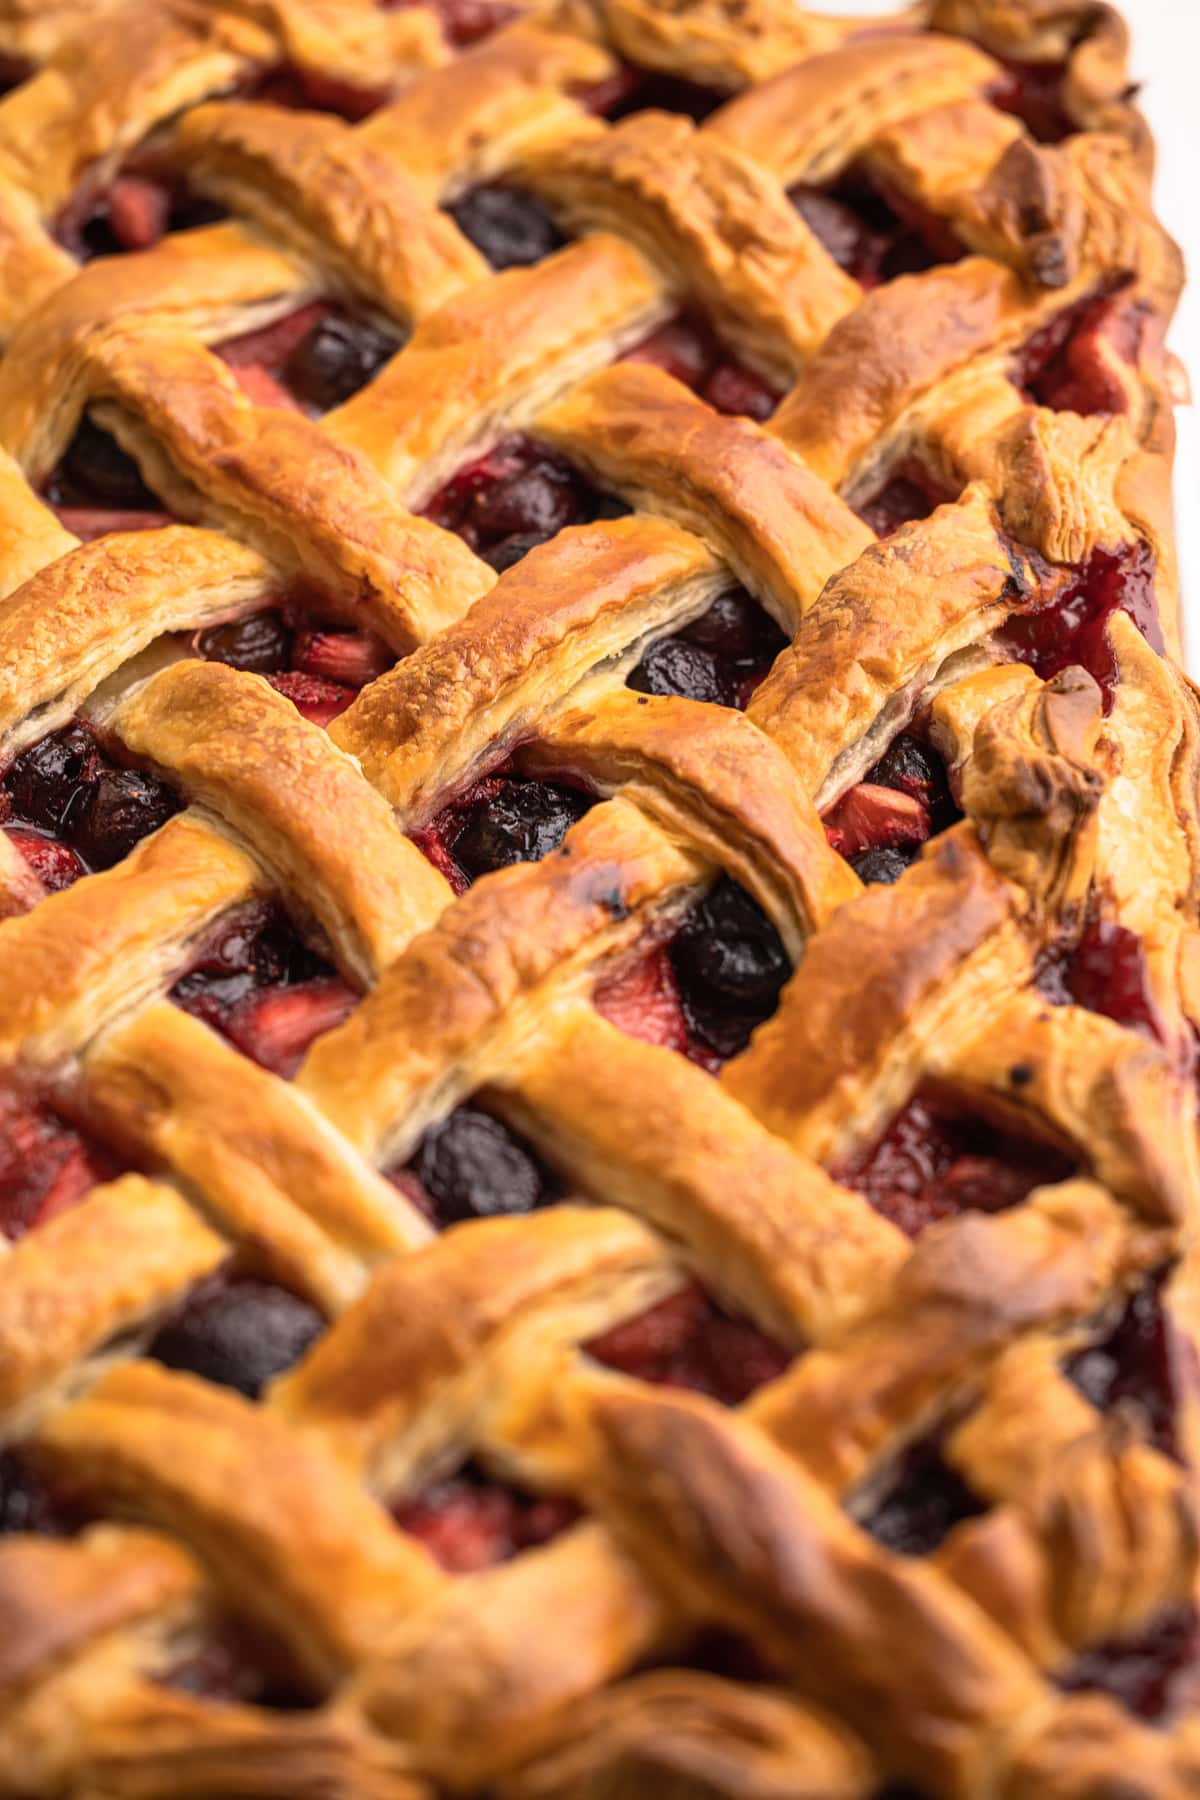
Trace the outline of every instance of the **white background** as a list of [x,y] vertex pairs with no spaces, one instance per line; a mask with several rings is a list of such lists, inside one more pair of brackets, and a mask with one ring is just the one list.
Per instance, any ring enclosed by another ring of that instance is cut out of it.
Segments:
[[[1182,563],[1185,621],[1190,669],[1200,677],[1200,0],[1116,0],[1132,30],[1132,73],[1143,85],[1141,100],[1158,142],[1156,201],[1159,214],[1185,251],[1194,279],[1185,296],[1170,342],[1189,369],[1198,405],[1178,411],[1179,447],[1176,480],[1176,517]],[[879,0],[810,0],[812,10],[846,14],[882,12]]]

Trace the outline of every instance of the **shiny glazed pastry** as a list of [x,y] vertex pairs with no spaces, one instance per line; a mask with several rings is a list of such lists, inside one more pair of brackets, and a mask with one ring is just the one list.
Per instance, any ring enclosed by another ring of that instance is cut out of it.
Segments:
[[1200,702],[1182,671],[1170,506],[1173,404],[1185,385],[1164,346],[1182,267],[1150,204],[1152,144],[1132,100],[1123,23],[1094,0],[927,0],[889,18],[830,19],[780,0],[574,0],[523,12],[501,0],[0,0],[0,1554],[0,1797],[19,1800],[1174,1800],[1200,1794],[1197,1030],[1200,1026]]

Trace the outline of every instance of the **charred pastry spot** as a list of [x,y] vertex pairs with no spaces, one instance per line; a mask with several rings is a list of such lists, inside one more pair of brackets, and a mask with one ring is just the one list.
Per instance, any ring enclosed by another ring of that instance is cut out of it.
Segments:
[[1026,1130],[999,1109],[984,1113],[979,1104],[932,1084],[921,1087],[873,1145],[838,1164],[832,1171],[838,1180],[863,1195],[877,1211],[914,1237],[929,1224],[970,1211],[998,1212],[1019,1204],[1039,1185],[1063,1181],[1078,1165],[1064,1149]]
[[426,505],[423,515],[458,535],[500,574],[539,544],[547,541],[567,526],[624,516],[631,510],[624,502],[593,487],[584,475],[556,451],[525,437],[507,438],[484,457],[460,471]]
[[1009,619],[997,634],[997,641],[1046,681],[1074,664],[1086,669],[1102,690],[1104,714],[1111,712],[1118,671],[1107,625],[1114,612],[1125,611],[1154,651],[1161,655],[1165,648],[1159,621],[1155,588],[1156,558],[1149,544],[1139,541],[1112,551],[1097,549],[1066,585],[1049,583],[1055,598],[1048,605],[1037,605],[1036,593],[1029,609]]
[[902,276],[960,260],[966,249],[943,220],[905,196],[886,188],[859,166],[846,171],[836,183],[824,187],[801,183],[788,190],[790,202],[839,267],[868,289]]
[[627,686],[639,693],[693,699],[743,710],[788,641],[773,619],[740,587],[719,597],[705,614],[669,638],[661,639],[649,647],[627,681]]
[[526,862],[535,862],[561,847],[568,831],[592,806],[595,797],[582,788],[521,777],[507,770],[477,780],[443,807],[428,826],[412,831],[411,838],[460,895],[478,878],[495,870]]
[[988,1510],[984,1502],[944,1459],[939,1438],[927,1438],[911,1446],[900,1459],[881,1495],[877,1496],[864,1520],[866,1530],[880,1545],[898,1555],[927,1556],[935,1552],[953,1527]]
[[469,190],[445,208],[463,234],[485,258],[494,271],[534,265],[564,246],[568,241],[543,203],[533,194],[505,183],[488,183]]
[[85,873],[108,868],[121,861],[145,837],[158,830],[180,809],[181,802],[174,790],[154,775],[138,769],[122,767],[109,756],[88,724],[78,719],[20,753],[0,778],[0,820],[36,872],[57,890]]
[[402,1501],[392,1508],[397,1525],[423,1543],[443,1569],[452,1574],[474,1573],[507,1562],[523,1551],[546,1544],[583,1516],[581,1506],[568,1495],[534,1495],[512,1484],[499,1482],[475,1462],[469,1462],[451,1477],[436,1482],[414,1498]]
[[292,1366],[313,1343],[326,1324],[321,1314],[308,1302],[274,1282],[222,1270],[195,1286],[161,1327],[145,1353],[170,1368],[196,1374],[215,1384],[230,1387],[250,1398],[257,1399],[268,1382]]
[[648,1383],[687,1388],[731,1406],[739,1405],[761,1386],[780,1375],[791,1363],[793,1355],[748,1320],[722,1307],[698,1282],[692,1281],[663,1301],[583,1345],[585,1352],[604,1365]]
[[283,907],[272,901],[254,901],[232,910],[212,929],[188,972],[176,981],[169,997],[184,1010],[211,1026],[257,1064],[286,1079],[292,1077],[313,1040],[343,1021],[358,999],[354,991],[340,978],[325,957],[306,942]]
[[493,1115],[473,1105],[462,1105],[427,1131],[407,1164],[388,1172],[388,1177],[439,1229],[471,1219],[527,1214],[562,1199],[562,1187],[529,1144]]
[[782,397],[769,382],[745,366],[718,336],[706,319],[692,311],[678,314],[619,360],[659,367],[723,414],[745,416],[761,423],[771,415]]

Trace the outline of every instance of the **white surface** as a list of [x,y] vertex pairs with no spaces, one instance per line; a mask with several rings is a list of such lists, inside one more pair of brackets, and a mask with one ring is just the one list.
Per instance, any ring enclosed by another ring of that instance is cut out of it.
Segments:
[[[1115,0],[1133,30],[1132,71],[1142,86],[1141,102],[1158,142],[1156,198],[1158,212],[1185,252],[1194,279],[1186,292],[1170,342],[1189,370],[1198,404],[1176,412],[1179,436],[1175,497],[1190,670],[1200,677],[1200,195],[1200,0]],[[814,10],[847,14],[883,11],[878,0],[807,0]]]

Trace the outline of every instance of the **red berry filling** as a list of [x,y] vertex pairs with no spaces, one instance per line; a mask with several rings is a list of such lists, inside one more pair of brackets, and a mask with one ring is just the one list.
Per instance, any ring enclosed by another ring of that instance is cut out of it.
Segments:
[[689,1051],[688,1029],[667,948],[660,944],[622,963],[599,980],[593,994],[593,1003],[600,1014],[627,1035],[686,1055]]
[[328,301],[315,301],[268,326],[217,345],[215,350],[233,371],[244,391],[255,404],[296,409],[315,417],[343,403],[369,383],[402,346],[403,339],[397,329],[354,315]]
[[722,1308],[696,1281],[637,1316],[611,1329],[583,1346],[589,1355],[606,1366],[649,1383],[684,1388],[707,1395],[726,1405],[739,1405],[765,1383],[779,1376],[793,1359],[791,1354],[749,1321]]
[[1140,542],[1113,552],[1097,549],[1053,605],[1011,618],[998,635],[998,640],[1009,647],[1015,658],[1030,665],[1045,681],[1072,665],[1082,666],[1095,679],[1103,692],[1105,713],[1111,710],[1118,671],[1108,632],[1108,621],[1116,611],[1125,611],[1157,654],[1165,651],[1155,596],[1155,555],[1149,546]]
[[452,48],[461,49],[478,42],[519,16],[520,8],[503,0],[384,0],[385,9],[392,10],[408,4],[433,4],[447,42]]
[[568,831],[590,808],[593,798],[583,790],[502,772],[476,781],[444,807],[428,825],[410,834],[430,862],[444,874],[456,893],[463,893],[478,877],[503,867],[538,861],[559,847]]
[[966,250],[943,220],[901,194],[888,190],[860,169],[851,169],[829,188],[797,183],[787,194],[794,207],[837,264],[868,290],[894,278],[960,260]]
[[0,1450],[0,1537],[21,1533],[34,1533],[42,1536],[61,1537],[73,1535],[87,1522],[86,1514],[62,1488],[49,1485],[27,1456],[18,1450]]
[[1023,62],[1011,59],[997,58],[1005,67],[1006,75],[991,88],[988,97],[996,108],[1020,118],[1036,141],[1049,144],[1059,143],[1078,129],[1066,111],[1065,94],[1066,62]]
[[86,541],[110,531],[159,528],[172,522],[157,497],[144,484],[138,464],[120,448],[115,439],[90,421],[85,415],[46,487],[45,496],[65,527]]
[[310,1303],[273,1282],[222,1270],[195,1286],[160,1328],[145,1353],[170,1368],[198,1375],[210,1382],[232,1388],[252,1399],[259,1397],[267,1383],[296,1363],[324,1329],[324,1318]]
[[529,192],[500,182],[475,186],[445,208],[464,234],[496,271],[535,265],[567,242],[544,204]]
[[168,233],[213,223],[225,215],[220,207],[191,192],[176,172],[155,168],[139,168],[136,163],[117,174],[109,186],[101,190],[85,180],[59,215],[54,230],[59,242],[81,261],[154,248]]
[[0,1093],[0,1234],[13,1241],[77,1203],[97,1184],[115,1178],[121,1169],[115,1160],[47,1106],[26,1102],[13,1094]]
[[1132,1714],[1152,1722],[1168,1723],[1194,1711],[1200,1704],[1200,1609],[1187,1606],[1156,1618],[1142,1633],[1095,1648],[1077,1659],[1059,1683],[1069,1691],[1099,1691],[1122,1703]]
[[631,689],[648,694],[688,698],[743,710],[787,643],[784,633],[743,588],[721,595],[705,614],[669,638],[659,639],[648,648],[626,683]]
[[419,1496],[394,1506],[393,1513],[400,1527],[420,1540],[445,1570],[457,1574],[474,1573],[497,1565],[549,1541],[581,1517],[581,1509],[570,1497],[557,1495],[537,1496],[494,1480],[476,1465],[470,1463],[453,1476],[434,1484]]
[[863,1524],[873,1537],[887,1549],[900,1555],[923,1556],[933,1553],[954,1526],[985,1511],[985,1505],[943,1457],[938,1440],[928,1437],[911,1446],[902,1456],[880,1495],[875,1496]]
[[886,538],[903,525],[928,518],[938,506],[955,498],[953,494],[940,487],[918,462],[908,461],[892,474],[874,496],[856,508],[860,517],[881,538]]
[[770,417],[782,397],[769,381],[746,368],[719,338],[705,319],[691,312],[679,314],[622,357],[620,361],[645,363],[662,369],[703,398],[720,413],[744,415],[760,422]]
[[825,832],[831,846],[848,859],[862,880],[868,883],[896,882],[919,853],[921,845],[962,817],[950,791],[945,766],[936,751],[912,732],[898,735],[878,763],[824,815]]
[[1090,415],[1128,412],[1131,404],[1132,378],[1149,315],[1148,308],[1122,289],[1089,297],[1064,310],[1025,343],[1014,359],[1011,378],[1031,402],[1054,409]]
[[424,515],[457,534],[499,573],[509,568],[535,546],[550,539],[566,526],[621,516],[631,510],[624,503],[592,488],[586,478],[558,453],[523,436],[504,440],[485,456],[461,470],[426,504]]
[[391,649],[371,633],[351,632],[315,621],[301,598],[272,609],[197,633],[193,641],[198,656],[262,675],[311,722],[325,727],[351,704],[359,690],[394,663]]
[[1077,1166],[1064,1151],[1045,1141],[1019,1135],[998,1120],[983,1115],[953,1095],[928,1086],[919,1090],[873,1145],[832,1169],[838,1180],[863,1195],[877,1211],[914,1237],[928,1225],[970,1210],[997,1212],[1021,1203],[1036,1186],[1065,1180]]
[[344,1020],[357,1002],[357,994],[342,981],[327,961],[303,940],[287,913],[276,902],[254,901],[233,910],[216,925],[189,972],[177,980],[170,997],[184,1009],[216,1029],[252,1060],[284,1078],[291,1078],[312,1041]]
[[634,112],[651,109],[685,115],[699,124],[726,100],[727,94],[672,75],[638,68],[630,64],[621,64],[613,75],[593,87],[578,93],[576,97],[588,110],[614,123]]
[[1078,944],[1068,953],[1047,952],[1038,965],[1037,988],[1054,1004],[1083,1006],[1160,1042],[1164,1041],[1162,1022],[1151,994],[1144,948],[1139,936],[1112,920],[1093,913],[1088,919]]
[[1064,1371],[1090,1402],[1106,1415],[1117,1409],[1129,1416],[1140,1434],[1166,1455],[1180,1459],[1179,1423],[1180,1407],[1200,1389],[1200,1372],[1194,1347],[1172,1325],[1160,1302],[1166,1271],[1159,1271],[1139,1284],[1105,1337],[1067,1360]]
[[33,868],[53,889],[66,886],[86,872],[108,868],[122,860],[140,840],[165,824],[180,807],[176,793],[157,777],[139,770],[122,768],[108,757],[89,727],[79,719],[21,752],[0,778],[0,819]]

